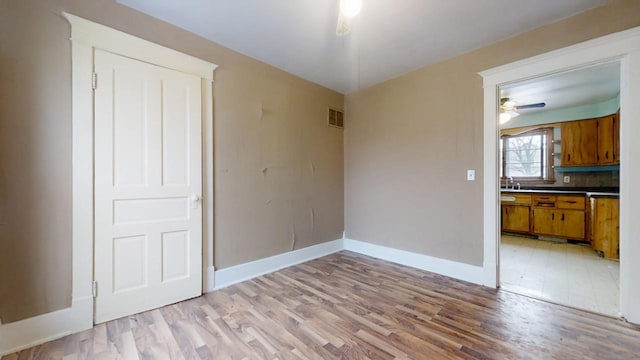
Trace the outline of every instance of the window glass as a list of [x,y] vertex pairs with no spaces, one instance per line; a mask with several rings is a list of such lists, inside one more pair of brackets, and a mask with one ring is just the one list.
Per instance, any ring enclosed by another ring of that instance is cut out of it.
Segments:
[[552,129],[541,129],[529,131],[518,135],[506,135],[501,137],[500,144],[500,152],[501,162],[500,177],[505,178],[510,177],[521,180],[551,180],[549,175],[553,173],[550,167],[549,159],[550,157],[550,145],[552,142]]

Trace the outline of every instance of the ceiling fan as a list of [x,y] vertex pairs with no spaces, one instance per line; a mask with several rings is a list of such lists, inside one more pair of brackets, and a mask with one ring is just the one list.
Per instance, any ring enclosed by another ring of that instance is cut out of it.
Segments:
[[341,36],[347,35],[350,31],[353,18],[359,13],[362,6],[362,0],[340,0],[339,7],[340,11],[338,17],[336,31],[336,35]]
[[517,103],[509,98],[505,97],[500,99],[500,112],[499,110],[500,123],[503,124],[507,122],[513,118],[521,115],[515,110],[520,110],[536,108],[542,108],[546,106],[545,102],[534,103],[521,105],[517,105]]

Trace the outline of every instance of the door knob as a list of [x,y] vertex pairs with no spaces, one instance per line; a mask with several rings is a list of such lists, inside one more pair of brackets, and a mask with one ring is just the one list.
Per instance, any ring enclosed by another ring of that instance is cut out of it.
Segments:
[[193,209],[197,209],[199,206],[202,199],[199,195],[193,194],[190,197],[191,208]]

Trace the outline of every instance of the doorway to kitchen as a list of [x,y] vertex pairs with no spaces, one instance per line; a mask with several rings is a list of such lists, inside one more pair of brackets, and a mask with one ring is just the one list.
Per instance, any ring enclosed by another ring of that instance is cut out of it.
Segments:
[[500,204],[499,285],[504,290],[611,316],[620,317],[619,215],[620,163],[619,139],[620,113],[620,61],[613,61],[504,85],[499,87],[499,158]]
[[640,92],[640,27],[631,29],[612,34],[483,71],[479,73],[483,78],[484,94],[483,151],[483,214],[484,219],[483,238],[483,281],[487,286],[496,287],[500,286],[500,211],[501,207],[498,166],[499,110],[500,99],[499,92],[500,87],[523,81],[611,62],[618,62],[620,66],[620,158],[621,170],[619,176],[620,187],[619,214],[620,281],[619,308],[622,317],[632,323],[640,324],[640,309],[637,305],[637,300],[640,296],[640,277],[636,276],[634,264],[640,259],[640,242],[635,234],[640,233],[640,222],[635,221],[634,214],[640,213],[640,188],[634,185],[640,182],[640,166],[636,160],[640,155],[640,142],[634,141],[633,134],[640,134],[640,102],[635,100]]

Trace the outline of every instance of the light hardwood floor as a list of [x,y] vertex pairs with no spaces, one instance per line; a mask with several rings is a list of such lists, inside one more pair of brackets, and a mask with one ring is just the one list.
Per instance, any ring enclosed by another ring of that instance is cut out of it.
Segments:
[[345,251],[285,269],[191,300],[99,325],[93,329],[7,356],[5,360],[26,359],[340,359],[629,359],[640,358],[640,328],[620,321],[506,292],[494,290]]

